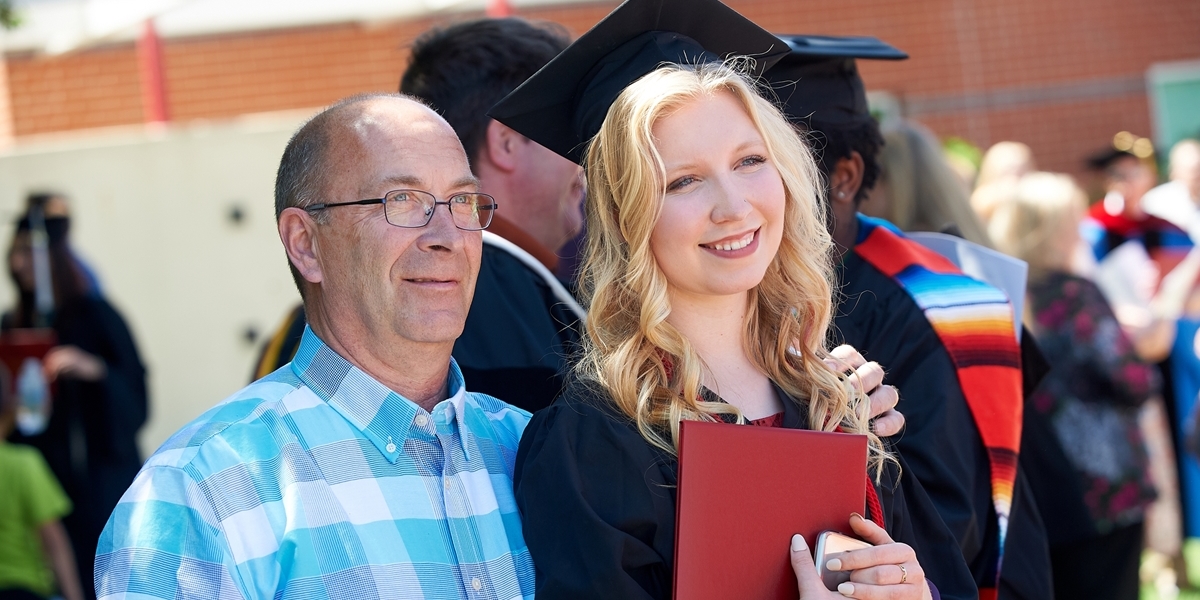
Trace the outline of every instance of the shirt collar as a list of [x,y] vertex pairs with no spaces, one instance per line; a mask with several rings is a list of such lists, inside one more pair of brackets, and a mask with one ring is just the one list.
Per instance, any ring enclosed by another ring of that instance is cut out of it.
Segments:
[[390,389],[337,354],[306,325],[296,354],[291,364],[292,371],[319,397],[357,429],[393,464],[399,459],[406,438],[416,435],[432,436],[436,434],[438,425],[453,425],[458,430],[462,451],[467,455],[464,417],[467,392],[461,372],[455,361],[451,358],[448,377],[449,397],[436,405],[430,414],[410,400]]

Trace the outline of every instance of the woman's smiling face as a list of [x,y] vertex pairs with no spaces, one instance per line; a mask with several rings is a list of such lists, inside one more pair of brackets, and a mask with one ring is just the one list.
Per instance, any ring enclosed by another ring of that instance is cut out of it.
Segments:
[[651,130],[664,165],[666,188],[661,214],[651,234],[650,248],[674,295],[721,296],[743,294],[761,282],[781,243],[785,208],[785,190],[781,177],[768,152],[766,142],[737,98],[728,91],[696,98],[658,120]]

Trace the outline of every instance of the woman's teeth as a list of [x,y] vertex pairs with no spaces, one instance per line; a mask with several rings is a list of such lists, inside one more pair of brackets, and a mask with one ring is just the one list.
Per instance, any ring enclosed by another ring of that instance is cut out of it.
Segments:
[[735,241],[703,245],[706,247],[719,250],[728,251],[739,250],[749,245],[753,241],[755,232],[751,232],[741,239]]

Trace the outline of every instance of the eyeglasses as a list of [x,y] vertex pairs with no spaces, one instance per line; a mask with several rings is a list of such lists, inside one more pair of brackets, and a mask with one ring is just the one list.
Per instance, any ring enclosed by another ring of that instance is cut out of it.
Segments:
[[393,226],[408,228],[418,228],[426,226],[430,221],[438,205],[446,205],[451,214],[454,225],[460,229],[470,231],[482,230],[488,227],[498,206],[493,197],[487,194],[477,192],[454,194],[445,201],[438,201],[432,193],[419,190],[402,189],[388,192],[383,198],[344,202],[315,204],[303,208],[308,212],[341,206],[383,204],[386,221]]

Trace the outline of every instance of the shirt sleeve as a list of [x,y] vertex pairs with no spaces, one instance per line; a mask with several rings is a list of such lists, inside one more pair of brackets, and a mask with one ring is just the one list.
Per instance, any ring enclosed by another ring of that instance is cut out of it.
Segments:
[[143,469],[115,509],[99,539],[95,564],[95,585],[98,599],[134,596],[140,598],[242,600],[246,598],[226,540],[216,522],[208,501],[185,471],[176,467],[156,466]]
[[674,535],[674,482],[665,476],[656,452],[630,427],[593,406],[566,404],[561,400],[534,416],[521,441],[514,481],[516,500],[523,517],[523,532],[536,569],[536,596],[541,600],[561,598],[584,599],[641,599],[670,598]]
[[26,484],[28,492],[24,497],[27,501],[26,515],[28,524],[34,527],[39,527],[49,522],[60,519],[72,511],[72,504],[39,452],[31,449],[28,462]]

